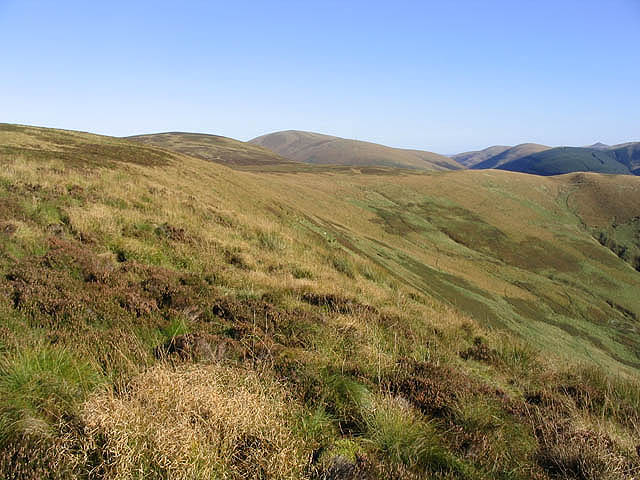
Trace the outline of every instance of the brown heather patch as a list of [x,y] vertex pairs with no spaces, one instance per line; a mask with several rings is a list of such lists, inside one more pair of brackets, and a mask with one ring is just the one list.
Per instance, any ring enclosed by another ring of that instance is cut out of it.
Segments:
[[571,419],[558,415],[552,411],[538,411],[533,412],[532,420],[535,426],[535,434],[538,441],[538,448],[535,454],[535,462],[552,478],[572,479],[581,480],[634,480],[640,473],[640,458],[634,456],[634,452],[625,451],[610,437],[606,434],[587,429],[578,428]]
[[311,305],[324,307],[331,311],[344,314],[358,314],[362,315],[373,314],[378,314],[377,309],[370,305],[364,304],[355,299],[343,296],[339,294],[326,293],[324,294],[313,292],[306,292],[302,294],[301,299]]
[[232,297],[222,297],[215,299],[211,309],[212,314],[225,321],[228,335],[238,340],[252,341],[254,349],[258,344],[270,340],[283,345],[301,347],[307,346],[314,328],[323,324],[323,318],[316,314],[302,309],[288,310],[274,306],[271,302],[260,299],[239,299]]
[[466,360],[470,359],[491,364],[498,362],[498,352],[494,349],[490,348],[482,337],[476,337],[473,342],[473,346],[465,350],[460,352],[460,357]]
[[459,371],[449,367],[442,366],[428,362],[419,362],[409,359],[403,359],[397,366],[394,377],[387,379],[383,384],[392,394],[402,396],[424,414],[432,416],[443,416],[451,413],[458,400],[474,391],[474,387],[479,388],[477,383]]

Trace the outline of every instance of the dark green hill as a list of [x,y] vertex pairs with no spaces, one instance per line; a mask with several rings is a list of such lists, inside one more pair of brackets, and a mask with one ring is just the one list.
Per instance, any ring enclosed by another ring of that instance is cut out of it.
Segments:
[[625,143],[627,144],[616,145],[610,148],[610,150],[614,155],[617,161],[627,166],[627,167],[634,175],[640,175],[640,142]]
[[[593,172],[615,174],[631,174],[630,168],[618,161],[615,152],[581,147],[557,147],[513,160],[498,166],[496,168],[510,171],[540,175],[555,175],[576,172]],[[621,151],[621,158],[625,153]]]

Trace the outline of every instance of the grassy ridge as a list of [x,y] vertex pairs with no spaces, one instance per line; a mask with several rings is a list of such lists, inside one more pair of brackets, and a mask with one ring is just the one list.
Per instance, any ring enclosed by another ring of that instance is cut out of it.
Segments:
[[291,130],[264,135],[253,139],[249,143],[267,148],[289,159],[304,163],[361,166],[377,166],[424,170],[456,170],[462,168],[460,164],[448,157],[431,152],[388,147],[369,142],[347,139],[310,132],[296,131]]
[[457,154],[450,157],[466,167],[471,168],[475,165],[498,155],[512,147],[506,146],[496,145],[477,151],[472,151]]
[[147,145],[180,152],[190,156],[223,164],[236,168],[258,165],[262,166],[287,164],[291,162],[264,148],[225,137],[212,135],[177,132],[131,136],[126,139]]
[[[640,392],[632,362],[636,338],[627,315],[636,311],[637,272],[593,239],[575,206],[581,187],[567,178],[524,177],[506,172],[461,172],[425,176],[385,170],[307,170],[291,164],[275,172],[242,172],[196,158],[105,137],[35,128],[0,126],[0,144],[12,152],[0,157],[0,440],[0,476],[12,478],[490,478],[632,478],[640,467],[635,451]],[[597,312],[587,312],[587,297],[615,323],[598,322]],[[570,321],[585,334],[571,335],[552,321]],[[518,321],[507,322],[512,302],[523,313]],[[553,305],[560,311],[550,318],[534,318]],[[596,364],[622,372],[622,376],[609,375]],[[86,159],[77,152],[91,145]],[[563,304],[566,292],[575,304]]]

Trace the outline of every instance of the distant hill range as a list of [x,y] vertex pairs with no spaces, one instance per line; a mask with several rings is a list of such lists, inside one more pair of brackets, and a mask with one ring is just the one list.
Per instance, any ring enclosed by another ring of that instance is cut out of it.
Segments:
[[592,172],[616,174],[627,174],[640,175],[640,142],[633,142],[611,146],[599,142],[587,147],[553,147],[530,143],[521,144],[514,147],[494,146],[483,150],[462,153],[450,157],[472,169],[498,169],[540,175],[554,175],[575,172]]
[[440,171],[465,169],[496,169],[547,176],[577,172],[592,172],[613,174],[640,175],[640,141],[610,146],[600,142],[584,147],[554,147],[533,143],[525,143],[514,146],[495,145],[482,150],[460,153],[450,157],[426,151],[395,148],[364,141],[353,140],[311,132],[290,130],[264,135],[245,142],[221,136],[195,133],[173,132],[132,136],[127,139],[243,169],[254,167],[286,168],[297,163],[309,164],[309,168],[322,165],[391,167],[430,171]]
[[278,165],[291,163],[290,161],[268,149],[259,146],[222,136],[195,133],[175,132],[150,134],[127,137],[128,140],[132,140],[147,145],[186,154],[190,156],[223,164],[234,167],[262,165]]
[[248,143],[266,148],[290,160],[307,163],[364,166],[381,166],[425,170],[457,170],[465,167],[450,157],[426,151],[395,148],[364,141],[354,140],[310,132],[290,130],[268,134],[252,139]]
[[515,160],[526,157],[533,154],[547,150],[551,148],[547,146],[533,143],[525,143],[516,146],[510,147],[494,156],[488,158],[480,162],[469,165],[469,168],[480,169],[499,168],[503,165]]

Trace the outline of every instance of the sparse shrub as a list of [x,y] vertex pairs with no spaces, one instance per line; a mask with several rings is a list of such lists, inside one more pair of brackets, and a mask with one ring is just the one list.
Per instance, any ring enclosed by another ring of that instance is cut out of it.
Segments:
[[305,268],[298,266],[293,266],[291,270],[291,272],[294,278],[299,279],[312,279],[315,277],[314,276],[313,272]]
[[264,231],[260,230],[257,234],[257,238],[259,243],[261,247],[271,251],[281,251],[287,248],[287,243],[280,234],[274,231]]
[[345,256],[335,256],[331,259],[331,263],[335,270],[345,275],[350,278],[355,278],[355,269],[351,261]]
[[498,352],[487,345],[486,340],[482,337],[479,336],[474,338],[473,346],[459,353],[461,357],[466,360],[471,359],[481,362],[492,364],[497,362],[498,356]]
[[237,268],[244,270],[252,270],[252,263],[249,257],[245,254],[239,251],[227,250],[225,253],[225,259],[228,264],[232,265]]

